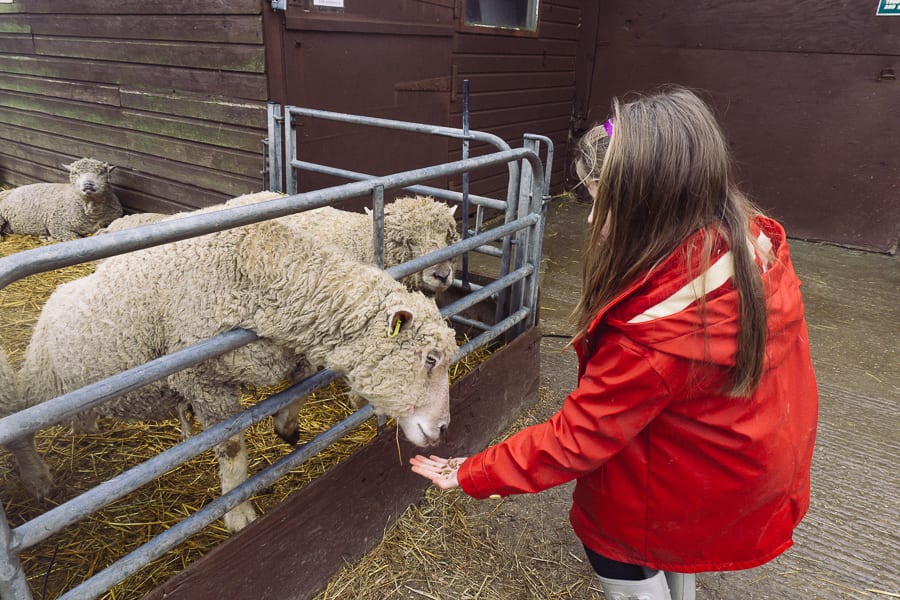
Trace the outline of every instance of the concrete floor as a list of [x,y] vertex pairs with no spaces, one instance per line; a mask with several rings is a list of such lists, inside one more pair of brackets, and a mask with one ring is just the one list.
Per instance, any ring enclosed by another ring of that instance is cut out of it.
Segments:
[[[698,600],[821,599],[869,599],[900,598],[900,377],[897,350],[900,328],[900,273],[898,258],[791,240],[792,258],[801,280],[820,395],[820,421],[812,478],[811,510],[795,534],[795,546],[779,558],[759,568],[741,572],[701,574],[698,578]],[[558,352],[572,329],[568,318],[580,291],[580,258],[588,206],[568,199],[555,200],[549,209],[541,283],[542,379],[555,398],[564,398],[575,383],[574,355]],[[569,501],[560,494],[560,503]]]

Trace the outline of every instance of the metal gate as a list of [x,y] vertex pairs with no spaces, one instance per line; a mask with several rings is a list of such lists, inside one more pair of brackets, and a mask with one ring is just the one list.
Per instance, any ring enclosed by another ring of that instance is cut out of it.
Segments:
[[[480,286],[469,282],[465,258],[462,276],[453,285],[464,293],[440,312],[447,318],[483,331],[457,350],[453,362],[502,336],[511,337],[535,324],[539,267],[547,188],[546,165],[552,164],[552,144],[544,136],[527,136],[523,147],[514,149],[498,138],[464,130],[273,105],[270,109],[268,174],[271,188],[278,189],[279,174],[285,172],[291,181],[299,170],[327,170],[356,181],[332,187],[288,196],[254,205],[190,216],[133,229],[36,248],[0,259],[0,289],[29,275],[321,207],[352,198],[371,196],[376,257],[383,256],[384,191],[402,188],[463,204],[466,216],[469,202],[477,207],[475,227],[469,228],[465,217],[463,239],[453,245],[386,270],[397,279],[446,260],[474,251],[498,259],[498,275]],[[0,596],[5,600],[31,600],[32,596],[19,559],[20,553],[230,437],[236,429],[243,430],[341,376],[325,369],[287,389],[157,455],[151,459],[30,520],[12,527],[0,508]],[[345,171],[300,160],[291,122],[298,115],[461,138],[465,143],[475,139],[489,141],[498,149],[486,155],[379,177]],[[65,600],[96,598],[217,519],[373,416],[373,408],[368,405],[215,500],[59,597]],[[259,339],[253,331],[236,329],[189,346],[14,414],[0,420],[0,444],[60,422],[112,398]],[[422,182],[441,176],[465,173],[507,163],[509,182],[506,199],[494,199],[422,186]],[[459,314],[491,296],[498,300],[497,318],[491,323],[466,318]],[[488,228],[480,221],[481,209],[487,207],[502,211],[504,223]],[[282,165],[277,159],[284,149],[290,158]],[[546,152],[546,164],[541,161],[539,152]]]

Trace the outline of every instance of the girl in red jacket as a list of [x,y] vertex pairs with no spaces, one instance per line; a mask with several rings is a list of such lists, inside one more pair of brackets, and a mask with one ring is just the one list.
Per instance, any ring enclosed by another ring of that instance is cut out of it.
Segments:
[[459,487],[475,498],[535,492],[576,479],[570,518],[608,598],[693,599],[695,572],[753,568],[774,558],[792,545],[792,532],[808,509],[811,459],[817,422],[817,394],[798,279],[793,270],[783,227],[761,214],[734,185],[726,141],[709,108],[693,93],[680,87],[624,103],[613,101],[611,120],[587,132],[579,146],[576,171],[594,199],[589,240],[584,257],[582,297],[576,309],[577,333],[572,342],[579,359],[579,384],[553,417],[467,459],[412,458],[413,470],[443,488]]

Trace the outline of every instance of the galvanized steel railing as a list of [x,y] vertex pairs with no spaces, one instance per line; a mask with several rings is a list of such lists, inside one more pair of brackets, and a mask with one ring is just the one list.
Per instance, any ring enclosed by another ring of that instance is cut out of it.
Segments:
[[[505,224],[470,236],[450,246],[386,270],[397,279],[499,240],[504,246],[507,267],[511,259],[509,249],[516,246],[515,269],[506,268],[495,281],[475,289],[441,310],[444,316],[477,325],[484,332],[458,349],[453,362],[502,335],[533,324],[535,318],[546,179],[537,144],[547,143],[548,165],[552,160],[552,143],[536,135],[521,149],[503,148],[491,154],[380,177],[344,173],[359,181],[251,205],[231,208],[29,250],[0,259],[0,288],[29,275],[296,213],[368,194],[373,195],[373,235],[379,255],[383,238],[383,193],[385,189],[405,188],[459,202],[449,191],[436,194],[433,188],[418,186],[417,182],[507,163],[512,178],[507,202],[475,197],[473,202],[504,210],[507,217]],[[230,437],[238,429],[244,430],[340,376],[326,369],[232,417],[205,430],[157,456],[12,529],[0,508],[0,599],[32,600],[19,557],[21,552]],[[246,481],[61,596],[65,600],[95,598],[271,484],[372,416],[374,410],[368,405],[277,462],[249,477]],[[0,419],[0,444],[68,419],[83,410],[258,339],[253,331],[239,329],[227,332]],[[489,297],[499,297],[512,287],[516,301],[494,324],[478,323],[457,315]],[[510,197],[519,202],[510,210]],[[524,188],[520,194],[520,171]]]

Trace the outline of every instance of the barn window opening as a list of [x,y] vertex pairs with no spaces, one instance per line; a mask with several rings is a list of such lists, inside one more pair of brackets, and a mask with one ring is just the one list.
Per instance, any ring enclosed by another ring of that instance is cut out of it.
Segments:
[[537,28],[539,0],[465,0],[465,25],[469,26],[501,28],[534,32]]

